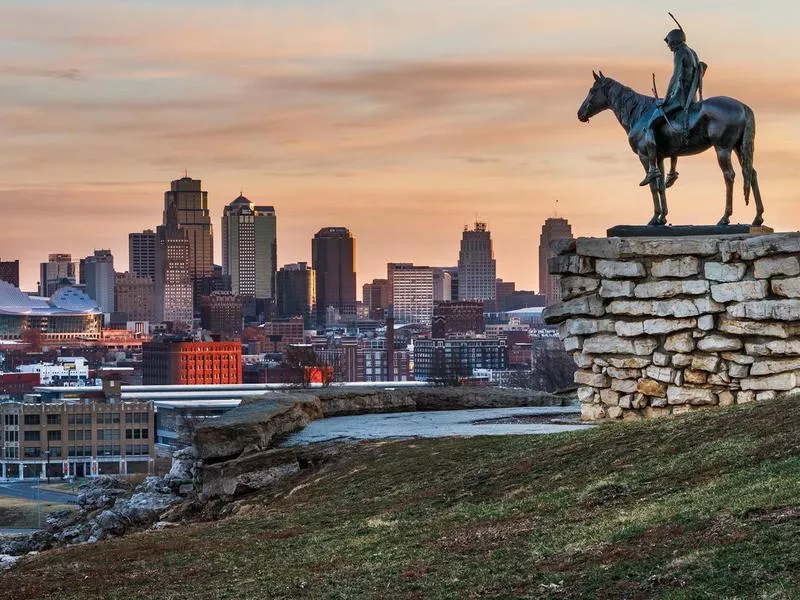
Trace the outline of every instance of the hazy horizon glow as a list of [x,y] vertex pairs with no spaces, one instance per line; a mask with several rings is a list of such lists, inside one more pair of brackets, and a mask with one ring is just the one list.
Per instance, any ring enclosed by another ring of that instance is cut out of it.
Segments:
[[[426,3],[391,0],[322,2],[318,0],[213,2],[184,0],[35,2],[5,1],[0,29],[0,205],[4,219],[0,259],[21,259],[22,288],[32,291],[48,252],[71,252],[76,260],[99,248],[111,248],[118,272],[127,269],[127,233],[159,225],[165,189],[186,170],[207,189],[215,232],[215,262],[219,263],[221,209],[242,191],[255,203],[274,205],[278,216],[278,265],[310,260],[310,237],[323,226],[347,226],[356,238],[358,284],[386,275],[386,262],[455,265],[462,228],[477,218],[490,224],[499,276],[525,290],[538,288],[537,246],[541,224],[555,209],[571,222],[575,235],[603,235],[608,227],[622,222],[645,223],[651,215],[650,194],[637,186],[642,170],[612,114],[600,114],[588,126],[578,122],[575,114],[590,85],[593,68],[647,93],[654,70],[662,93],[671,70],[671,55],[661,39],[672,26],[664,10],[630,0],[605,7],[583,0],[559,8],[518,0],[442,0]],[[773,11],[738,0],[724,4],[681,0],[671,5],[708,70],[705,95],[730,95],[748,103],[757,114],[756,163],[764,195],[766,223],[778,230],[798,229],[792,175],[800,155],[795,139],[800,131],[800,43],[794,31],[800,5],[773,1]],[[679,183],[668,193],[673,223],[715,223],[722,214],[725,187],[713,153],[681,160]],[[743,206],[740,177],[736,180],[734,222],[752,221],[755,208]]]

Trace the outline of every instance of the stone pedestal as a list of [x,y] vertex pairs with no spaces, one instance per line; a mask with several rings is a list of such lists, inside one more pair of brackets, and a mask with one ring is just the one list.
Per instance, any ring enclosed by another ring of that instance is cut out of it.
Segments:
[[561,276],[562,302],[545,309],[545,322],[560,324],[560,336],[579,368],[575,375],[584,420],[612,418],[647,418],[724,405],[770,399],[796,388],[800,380],[800,232],[763,235],[581,238],[576,241],[559,241],[552,245],[557,255],[549,261],[550,272]]

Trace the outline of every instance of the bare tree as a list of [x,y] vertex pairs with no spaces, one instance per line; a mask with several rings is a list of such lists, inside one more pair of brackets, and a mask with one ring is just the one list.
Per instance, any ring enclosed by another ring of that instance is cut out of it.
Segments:
[[573,387],[574,383],[574,374],[576,370],[576,366],[570,354],[561,348],[550,348],[545,347],[533,349],[531,388],[551,392]]

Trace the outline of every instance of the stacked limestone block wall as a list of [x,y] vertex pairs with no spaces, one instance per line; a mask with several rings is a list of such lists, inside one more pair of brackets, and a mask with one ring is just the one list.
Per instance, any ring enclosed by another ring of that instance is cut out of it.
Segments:
[[560,240],[553,245],[557,255],[549,263],[550,272],[561,276],[562,302],[545,309],[545,322],[560,324],[560,335],[566,349],[571,352],[579,369],[575,374],[582,416],[586,420],[653,417],[722,405],[773,399],[779,394],[795,389],[800,381],[800,232],[754,236],[659,238],[581,238],[576,241]]

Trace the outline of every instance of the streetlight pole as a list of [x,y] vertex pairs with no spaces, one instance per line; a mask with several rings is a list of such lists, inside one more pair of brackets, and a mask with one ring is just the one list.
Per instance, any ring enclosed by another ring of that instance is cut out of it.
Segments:
[[49,486],[50,482],[50,464],[51,450],[49,440],[48,441],[48,446],[46,452],[46,475],[47,483]]

